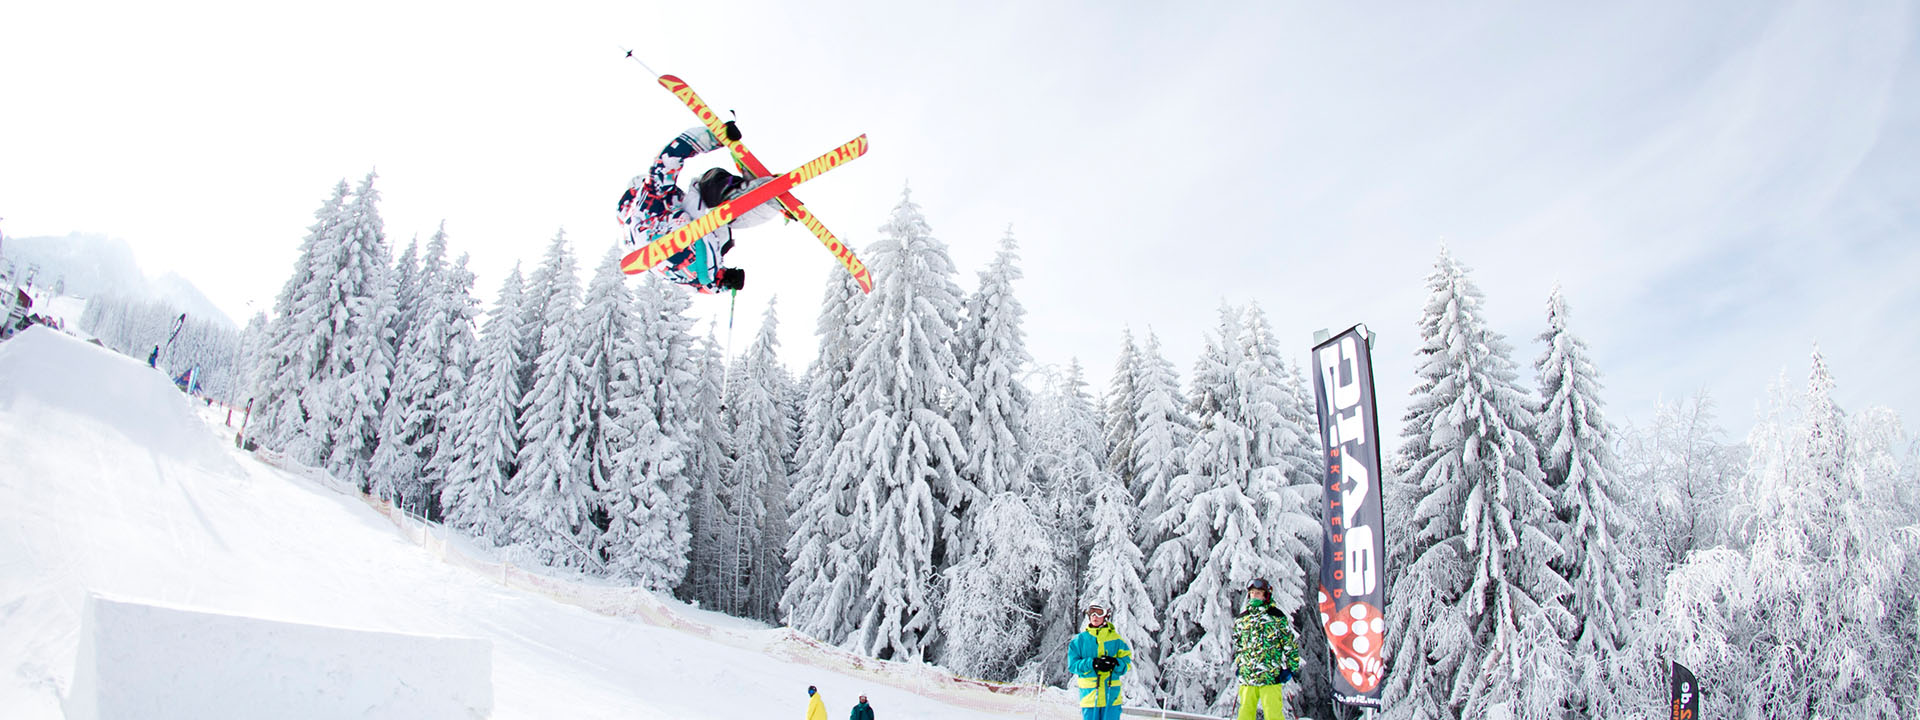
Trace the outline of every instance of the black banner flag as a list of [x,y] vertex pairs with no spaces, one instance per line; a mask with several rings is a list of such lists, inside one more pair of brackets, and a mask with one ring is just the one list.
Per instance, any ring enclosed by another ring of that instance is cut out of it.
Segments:
[[1381,468],[1378,423],[1368,340],[1361,326],[1356,326],[1314,347],[1312,365],[1316,402],[1325,465],[1323,543],[1318,608],[1332,651],[1333,691],[1337,700],[1353,706],[1379,707],[1384,675],[1385,544],[1381,491]]
[[1694,675],[1688,669],[1676,662],[1671,662],[1671,684],[1670,719],[1675,720],[1696,720],[1700,719],[1699,702],[1699,690]]

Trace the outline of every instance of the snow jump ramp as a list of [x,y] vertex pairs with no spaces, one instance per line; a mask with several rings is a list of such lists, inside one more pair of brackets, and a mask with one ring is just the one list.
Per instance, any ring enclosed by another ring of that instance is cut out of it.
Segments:
[[163,372],[150,368],[146,364],[36,324],[0,345],[0,411],[18,414],[21,423],[80,444],[123,443],[143,450],[155,459],[230,473],[238,471],[234,462],[194,413],[191,399],[177,389]]
[[352,630],[186,610],[91,594],[86,602],[72,684],[63,707],[68,720],[247,718],[380,718],[438,720],[485,718],[492,712],[491,645],[487,640]]

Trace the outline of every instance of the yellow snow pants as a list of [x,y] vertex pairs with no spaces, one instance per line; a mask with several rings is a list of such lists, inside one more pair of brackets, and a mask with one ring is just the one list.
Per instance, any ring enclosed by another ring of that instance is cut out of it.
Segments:
[[1260,686],[1239,685],[1239,708],[1237,720],[1254,720],[1256,716],[1256,705],[1263,707],[1265,712],[1265,720],[1284,720],[1283,695],[1284,684],[1276,684]]

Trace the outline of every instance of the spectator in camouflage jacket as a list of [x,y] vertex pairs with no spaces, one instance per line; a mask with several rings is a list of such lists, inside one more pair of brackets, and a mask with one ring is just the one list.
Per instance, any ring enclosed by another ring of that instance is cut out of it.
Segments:
[[1237,676],[1240,682],[1238,720],[1254,720],[1257,706],[1264,708],[1266,720],[1284,720],[1283,686],[1299,672],[1298,646],[1285,615],[1273,606],[1271,585],[1264,579],[1256,579],[1249,585],[1247,605],[1234,622],[1233,645]]

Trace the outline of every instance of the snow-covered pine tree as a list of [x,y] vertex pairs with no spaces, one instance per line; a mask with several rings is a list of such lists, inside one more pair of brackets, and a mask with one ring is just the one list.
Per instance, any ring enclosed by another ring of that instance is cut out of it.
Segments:
[[1214,670],[1231,664],[1233,622],[1251,579],[1266,578],[1274,585],[1276,605],[1286,612],[1298,607],[1304,598],[1303,539],[1316,533],[1301,490],[1286,490],[1288,469],[1298,460],[1299,427],[1288,427],[1282,408],[1292,402],[1283,369],[1263,348],[1272,341],[1263,314],[1256,309],[1221,308],[1221,326],[1196,366],[1190,404],[1197,428],[1185,462],[1186,472],[1174,482],[1191,488],[1192,502],[1169,510],[1179,521],[1166,545],[1170,561],[1193,569],[1163,614],[1170,651],[1163,672],[1167,680],[1169,706],[1190,711],[1226,712],[1236,700],[1213,676]]
[[[1130,401],[1134,430],[1125,441],[1131,445],[1130,455],[1134,472],[1129,490],[1139,503],[1137,543],[1149,559],[1171,531],[1173,518],[1165,513],[1171,505],[1190,501],[1190,497],[1171,498],[1172,481],[1182,473],[1186,453],[1192,440],[1193,424],[1182,400],[1178,376],[1172,363],[1162,353],[1157,335],[1150,331],[1137,356],[1137,367],[1131,372],[1136,378],[1136,398]],[[1151,588],[1156,607],[1163,608],[1172,598],[1171,588],[1160,588],[1164,593]]]
[[[1152,570],[1151,559],[1177,526],[1178,515],[1167,512],[1170,508],[1191,503],[1191,487],[1175,487],[1173,480],[1183,474],[1186,454],[1192,441],[1193,426],[1184,406],[1175,367],[1162,354],[1157,336],[1150,330],[1144,343],[1138,349],[1131,375],[1135,378],[1134,397],[1127,403],[1133,416],[1131,434],[1120,440],[1131,445],[1130,459],[1133,471],[1128,493],[1137,500],[1135,543],[1143,555],[1143,571],[1151,606],[1159,619],[1179,590],[1177,573],[1166,567],[1158,577]],[[1156,641],[1148,652],[1136,653],[1135,664],[1143,678],[1152,676],[1152,682],[1142,684],[1142,699],[1157,703],[1164,700],[1164,674],[1160,668],[1166,657],[1165,643]]]
[[[1011,679],[1020,661],[1035,654],[1029,645],[1038,640],[1035,612],[1043,610],[1046,596],[1071,581],[1053,555],[1060,550],[1058,542],[1034,540],[1029,534],[1044,538],[1044,527],[1054,527],[1050,505],[1042,501],[1038,517],[1022,498],[1031,494],[1029,416],[1032,400],[1021,378],[1029,361],[1022,325],[1024,311],[1013,291],[1013,282],[1020,278],[1016,243],[1009,229],[992,264],[979,274],[979,289],[967,298],[959,338],[959,358],[971,401],[958,408],[955,423],[965,434],[969,460],[963,474],[965,492],[973,497],[956,507],[961,522],[951,525],[946,537],[953,566],[941,574],[948,580],[944,596],[951,599],[940,624],[949,641],[940,650],[941,661],[965,673],[996,679]],[[1003,553],[1032,546],[1046,551],[1043,557],[1006,558]],[[987,599],[970,597],[968,593],[989,589],[1004,593]],[[992,502],[991,519],[973,509],[986,510]],[[1031,524],[1036,517],[1048,518],[1044,525]],[[1001,499],[1002,493],[1011,493],[1016,499]],[[1029,520],[1025,528],[1012,521]]]
[[1664,626],[1668,577],[1691,557],[1725,543],[1728,513],[1738,476],[1745,470],[1745,449],[1728,443],[1716,419],[1713,398],[1702,390],[1678,402],[1657,401],[1650,425],[1625,431],[1617,454],[1625,483],[1634,489],[1626,498],[1627,511],[1642,530],[1636,542],[1615,549],[1634,567],[1641,569],[1632,588],[1634,613],[1629,620],[1626,647],[1617,655],[1624,679],[1615,689],[1621,713],[1663,713],[1670,655],[1657,628]]
[[1106,454],[1101,433],[1101,413],[1089,392],[1078,358],[1070,358],[1065,368],[1046,368],[1044,385],[1035,395],[1030,421],[1032,432],[1032,488],[1028,505],[1033,509],[1045,536],[1051,538],[1056,562],[1061,568],[1061,583],[1047,593],[1045,606],[1039,610],[1040,651],[1028,659],[1019,674],[1023,680],[1056,684],[1067,681],[1066,665],[1059,661],[1084,619],[1078,582],[1086,574],[1093,489],[1112,479],[1105,467]]
[[857,622],[858,589],[864,581],[863,543],[851,519],[856,501],[854,475],[828,476],[830,456],[847,423],[847,390],[851,378],[862,293],[849,275],[834,267],[830,272],[815,332],[819,339],[816,358],[807,375],[807,386],[802,404],[795,477],[789,499],[791,535],[787,547],[788,581],[779,609],[788,626],[835,645],[843,642]]
[[597,542],[597,528],[591,523],[598,501],[589,476],[585,428],[588,423],[585,371],[579,349],[586,341],[580,337],[577,272],[563,232],[555,237],[529,289],[529,297],[545,298],[541,328],[540,351],[533,361],[532,384],[523,400],[520,417],[522,442],[513,483],[517,489],[517,517],[511,535],[516,542],[525,545],[540,561],[549,565],[599,571],[604,568],[592,550]]
[[460,418],[451,425],[452,437],[442,443],[443,452],[452,452],[446,462],[448,479],[440,497],[448,526],[459,528],[496,545],[506,543],[513,509],[511,483],[520,446],[519,409],[525,392],[518,384],[520,368],[532,359],[519,356],[519,307],[523,300],[524,283],[517,265],[503,281],[493,311],[489,313],[478,347],[471,385],[465,386],[460,395]]
[[1534,433],[1538,441],[1546,483],[1554,496],[1563,534],[1558,540],[1565,553],[1554,566],[1571,584],[1572,593],[1566,604],[1576,620],[1570,650],[1574,664],[1575,691],[1568,701],[1573,713],[1589,715],[1620,708],[1616,688],[1624,688],[1627,669],[1619,665],[1638,596],[1632,578],[1636,557],[1627,551],[1642,544],[1635,536],[1623,476],[1614,455],[1614,432],[1604,418],[1599,381],[1584,342],[1568,329],[1568,311],[1561,290],[1555,286],[1547,305],[1547,329],[1539,337],[1547,349],[1535,363],[1542,402]]
[[[1320,553],[1322,480],[1318,425],[1311,388],[1303,369],[1286,359],[1288,344],[1276,336],[1264,311],[1256,304],[1246,310],[1246,329],[1241,339],[1247,356],[1242,370],[1257,401],[1252,405],[1257,467],[1265,468],[1263,482],[1254,482],[1266,545],[1279,568],[1269,580],[1274,585],[1273,600],[1288,615],[1297,641],[1301,644],[1303,664],[1318,660],[1326,668],[1327,643],[1316,605]],[[1292,682],[1296,703],[1331,697],[1331,673],[1306,673]]]
[[[711,324],[707,334],[694,340],[685,359],[690,379],[670,401],[680,410],[677,425],[686,445],[686,494],[708,506],[685,509],[691,533],[689,540],[691,563],[686,579],[688,586],[719,583],[725,577],[717,571],[722,560],[716,553],[724,548],[717,538],[727,518],[720,499],[732,462],[733,434],[722,408],[728,380],[725,356]],[[685,298],[684,291],[661,282],[662,292],[670,297]],[[703,544],[694,541],[705,535],[710,541]]]
[[[419,315],[426,284],[422,275],[417,234],[411,239],[394,263],[392,275],[395,288],[395,310],[392,321],[395,358],[404,356],[410,333]],[[444,237],[442,237],[442,249],[444,259]]]
[[1885,468],[1898,448],[1852,438],[1854,428],[1832,399],[1833,378],[1816,348],[1806,393],[1775,387],[1775,402],[1748,437],[1752,455],[1733,510],[1728,546],[1697,553],[1669,576],[1659,631],[1662,646],[1695,671],[1704,687],[1744,688],[1738,693],[1708,693],[1706,713],[1742,717],[1902,717],[1920,709],[1900,704],[1912,691],[1900,689],[1902,667],[1912,668],[1915,646],[1899,644],[1912,634],[1895,625],[1900,615],[1893,610],[1912,600],[1900,597],[1915,546],[1898,531],[1902,521],[1895,496],[1869,468]]
[[969,402],[955,350],[957,325],[962,301],[945,244],[935,238],[911,195],[905,192],[869,253],[877,282],[867,301],[850,383],[849,421],[824,471],[830,485],[850,476],[859,487],[852,521],[861,526],[871,562],[858,604],[864,608],[847,642],[857,651],[880,659],[921,660],[931,644],[939,608],[932,595],[931,580],[944,561],[939,545],[961,494],[960,469],[968,457],[959,433],[950,420],[955,402]]
[[690,532],[688,554],[689,571],[684,575],[684,582],[677,590],[679,596],[698,605],[724,611],[725,599],[732,591],[728,584],[734,576],[735,567],[727,563],[734,557],[722,555],[735,533],[721,497],[723,490],[718,479],[707,482],[692,483],[688,503],[687,520]]
[[330,198],[315,212],[315,222],[301,243],[292,273],[276,299],[274,310],[253,374],[255,409],[249,421],[249,433],[264,445],[280,450],[296,461],[317,465],[324,436],[311,436],[301,398],[318,383],[317,369],[325,348],[314,343],[322,338],[316,325],[320,318],[318,293],[321,287],[313,281],[319,257],[331,255],[350,189],[344,178],[336,185]]
[[[1041,637],[1040,612],[1048,604],[1048,595],[1071,582],[1057,561],[1059,539],[1049,536],[1046,522],[1032,511],[1027,500],[1013,491],[1001,492],[973,510],[971,551],[947,573],[948,583],[939,622],[948,641],[942,644],[940,663],[962,675],[997,681],[1013,681],[1023,661],[1036,655],[1036,650],[1049,639]],[[1045,658],[1058,664],[1058,656],[1047,654]]]
[[1403,433],[1403,464],[1418,495],[1413,515],[1388,540],[1402,545],[1407,569],[1389,590],[1387,718],[1559,717],[1570,685],[1570,658],[1557,640],[1574,622],[1562,603],[1570,588],[1550,565],[1560,556],[1558,523],[1530,433],[1535,421],[1530,396],[1517,386],[1507,341],[1488,327],[1481,311],[1483,297],[1461,264],[1443,250],[1428,281],[1431,292],[1421,319],[1418,377]]
[[792,408],[787,405],[787,375],[778,358],[778,319],[772,298],[754,342],[736,364],[725,405],[726,424],[732,429],[732,460],[716,494],[722,517],[718,568],[723,575],[716,608],[735,615],[771,621],[776,618],[778,601],[784,589],[786,565],[782,555],[788,536],[787,498],[791,489],[790,468],[793,449]]
[[1638,565],[1646,568],[1638,602],[1644,606],[1657,605],[1664,592],[1662,578],[1694,552],[1725,543],[1727,511],[1736,480],[1745,467],[1744,452],[1726,441],[1725,432],[1718,422],[1713,398],[1703,390],[1679,402],[1657,402],[1651,424],[1643,430],[1631,433],[1622,460],[1635,485],[1644,489],[1630,500],[1635,515],[1646,519],[1646,526],[1660,528],[1658,533],[1649,533],[1639,552]]
[[426,324],[427,331],[442,339],[442,351],[440,389],[429,404],[437,437],[434,450],[428,458],[424,470],[429,482],[425,483],[434,518],[444,518],[444,506],[440,504],[440,498],[450,475],[454,456],[451,447],[465,413],[464,394],[479,372],[475,365],[480,356],[477,326],[480,305],[472,293],[476,275],[469,269],[470,255],[463,253],[455,262],[436,276],[435,304]]
[[616,555],[628,551],[628,547],[607,544],[615,503],[628,503],[634,495],[627,486],[637,479],[619,461],[619,455],[635,439],[632,424],[618,406],[620,388],[635,389],[629,376],[638,370],[638,337],[635,332],[636,304],[619,266],[623,248],[611,246],[592,274],[578,322],[576,346],[582,370],[583,412],[580,440],[584,450],[582,471],[595,498],[591,515],[596,545],[592,550],[610,567],[620,564]]
[[[1105,440],[1107,469],[1116,475],[1130,491],[1137,486],[1137,473],[1132,442],[1137,422],[1135,410],[1140,400],[1138,372],[1140,362],[1139,351],[1130,328],[1123,330],[1122,348],[1116,362],[1102,406],[1102,430]],[[1135,495],[1133,500],[1138,501],[1140,496]]]
[[687,366],[691,339],[686,332],[684,292],[651,276],[634,291],[635,308],[633,372],[617,375],[614,404],[631,436],[631,441],[616,458],[615,466],[628,475],[617,486],[623,490],[608,500],[611,519],[606,540],[612,573],[656,592],[672,589],[687,577],[691,539],[688,524],[690,485],[687,479],[689,453],[677,398],[692,391],[699,380]]
[[[1194,436],[1180,462],[1183,471],[1168,483],[1168,508],[1153,521],[1164,529],[1163,540],[1149,557],[1149,584],[1169,591],[1160,613],[1162,626],[1160,660],[1163,681],[1160,696],[1166,707],[1193,712],[1207,711],[1220,693],[1212,659],[1194,653],[1208,629],[1206,623],[1221,611],[1231,614],[1236,589],[1222,584],[1197,588],[1216,539],[1210,512],[1219,508],[1199,506],[1200,497],[1216,488],[1223,480],[1208,471],[1228,452],[1220,426],[1221,393],[1227,391],[1233,369],[1238,363],[1236,337],[1241,333],[1238,312],[1224,305],[1220,311],[1220,326],[1210,337],[1195,367],[1188,409],[1195,422]],[[1206,575],[1216,583],[1228,582],[1215,573]],[[1254,576],[1237,579],[1242,586]],[[1231,622],[1221,626],[1230,631]]]
[[394,294],[390,255],[377,205],[380,196],[373,186],[377,174],[369,172],[345,208],[337,243],[328,248],[332,253],[319,259],[314,281],[325,283],[325,289],[315,298],[322,321],[315,324],[324,340],[316,344],[326,348],[317,375],[321,387],[311,395],[322,405],[309,407],[310,434],[326,436],[324,455],[326,468],[338,479],[351,482],[364,492],[370,489],[369,467],[379,439],[380,420],[392,381],[394,361],[392,330]]
[[271,337],[271,321],[263,310],[249,318],[241,333],[242,348],[237,369],[241,374],[233,403],[237,407],[247,407],[250,411],[255,408],[256,395],[255,376],[264,356]]
[[[533,387],[534,360],[544,352],[543,343],[551,304],[557,300],[550,292],[556,281],[552,276],[556,269],[544,260],[527,278],[525,289],[516,319],[518,327],[516,334],[522,346],[515,353],[528,360],[520,369],[521,375],[516,382],[529,393]],[[578,300],[578,294],[571,296],[574,300]]]
[[1137,517],[1132,496],[1118,476],[1109,468],[1095,487],[1089,500],[1092,510],[1086,544],[1089,549],[1085,573],[1081,582],[1081,608],[1098,601],[1110,609],[1110,621],[1125,634],[1132,648],[1132,667],[1124,678],[1124,694],[1136,703],[1154,703],[1160,682],[1156,648],[1160,624],[1145,583],[1144,557],[1135,540]]
[[1317,566],[1321,528],[1317,508],[1323,496],[1317,427],[1303,373],[1285,359],[1282,342],[1275,336],[1265,312],[1256,304],[1245,308],[1245,328],[1241,339],[1244,357],[1238,376],[1248,389],[1247,417],[1253,432],[1252,465],[1256,472],[1249,481],[1249,493],[1264,521],[1258,528],[1277,568],[1269,579],[1273,586],[1272,600],[1281,611],[1292,614],[1310,597],[1307,586],[1308,566]]
[[[784,425],[785,442],[779,449],[786,466],[786,474],[775,482],[765,484],[762,489],[763,502],[770,509],[762,522],[757,562],[762,571],[753,576],[753,608],[759,617],[771,622],[777,622],[779,615],[778,605],[786,586],[787,563],[784,550],[793,533],[789,521],[791,514],[792,473],[797,466],[798,430],[800,419],[799,401],[804,397],[797,390],[797,379],[776,356],[777,344],[771,344],[762,367],[772,392],[778,420]],[[778,343],[771,336],[768,343]],[[770,305],[768,322],[772,322]]]
[[413,319],[419,315],[420,297],[426,290],[426,284],[420,281],[420,236],[416,233],[394,261],[394,353],[398,355],[407,340],[407,332],[413,331]]
[[442,481],[427,478],[426,467],[436,450],[441,436],[439,410],[447,393],[458,388],[444,386],[450,328],[444,321],[433,323],[439,306],[453,301],[440,295],[452,293],[452,287],[439,280],[445,273],[446,236],[443,230],[432,238],[425,257],[417,260],[414,242],[396,266],[397,287],[402,293],[394,322],[397,344],[392,386],[380,423],[380,441],[374,453],[369,474],[371,492],[417,516],[438,517],[437,487]]
[[1889,534],[1905,560],[1892,591],[1893,599],[1884,609],[1889,636],[1884,639],[1885,646],[1908,651],[1890,653],[1880,671],[1887,679],[1893,699],[1904,715],[1920,714],[1920,572],[1914,572],[1914,557],[1920,554],[1920,440],[1906,433],[1896,412],[1883,407],[1872,407],[1850,416],[1849,436],[1853,461],[1860,471],[1856,481],[1862,495],[1886,494],[1875,501],[1886,504],[1893,530]]
[[[1026,348],[1023,324],[1024,310],[1013,290],[1013,283],[1023,276],[1018,264],[1018,246],[1009,228],[990,267],[980,273],[978,290],[967,298],[962,329],[959,336],[961,366],[972,404],[959,407],[955,422],[965,434],[969,457],[964,486],[981,501],[1007,491],[1024,494],[1028,485],[1025,459],[1029,442],[1027,421],[1031,400],[1021,378],[1031,360]],[[965,553],[965,541],[957,551]]]

